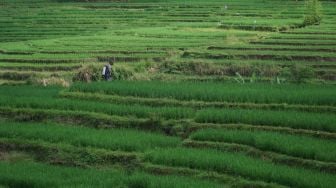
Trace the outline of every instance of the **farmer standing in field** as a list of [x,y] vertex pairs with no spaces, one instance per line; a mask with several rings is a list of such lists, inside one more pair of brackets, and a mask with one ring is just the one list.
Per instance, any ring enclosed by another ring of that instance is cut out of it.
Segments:
[[105,80],[108,81],[111,79],[111,71],[112,65],[110,63],[106,64],[103,68],[102,75]]

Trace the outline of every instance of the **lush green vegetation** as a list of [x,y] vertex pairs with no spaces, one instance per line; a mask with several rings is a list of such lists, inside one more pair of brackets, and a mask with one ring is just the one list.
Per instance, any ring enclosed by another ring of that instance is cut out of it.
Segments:
[[30,162],[17,162],[13,163],[7,162],[0,162],[0,184],[5,186],[16,187],[154,187],[198,187],[223,187],[221,185],[207,181],[203,181],[195,179],[175,176],[157,176],[151,175],[141,172],[136,172],[131,175],[127,175],[127,172],[115,170],[108,170],[80,169],[68,167],[58,167],[42,164]]
[[137,151],[143,151],[147,149],[158,147],[173,147],[179,144],[179,138],[168,137],[134,130],[93,130],[89,128],[81,127],[76,127],[47,124],[37,124],[19,123],[1,122],[0,133],[1,137],[8,138],[25,138],[33,140],[44,140],[50,142],[60,142],[69,143],[78,146],[86,146],[109,149],[112,150]]
[[290,111],[277,111],[255,110],[247,110],[239,109],[235,110],[229,109],[207,109],[198,111],[195,118],[196,122],[207,123],[244,123],[258,125],[268,125],[275,126],[290,127],[298,129],[308,129],[335,132],[336,128],[334,124],[336,120],[335,116],[332,114],[328,114],[310,113]]
[[[151,173],[159,171],[167,171],[175,175],[181,173],[203,177],[205,172],[209,171],[232,176],[242,175],[243,180],[232,179],[232,182],[239,182],[240,186],[253,184],[266,185],[271,182],[275,182],[280,185],[304,187],[329,187],[332,183],[335,161],[334,153],[335,145],[334,112],[306,112],[291,110],[263,110],[258,108],[246,109],[216,108],[204,106],[197,106],[181,107],[170,105],[168,109],[177,114],[188,114],[184,116],[168,116],[163,113],[166,107],[155,107],[151,105],[153,99],[168,101],[172,100],[177,104],[187,102],[192,102],[197,99],[190,95],[188,100],[176,98],[170,99],[165,96],[144,96],[131,95],[132,100],[120,101],[116,104],[98,101],[94,98],[64,98],[64,92],[71,93],[79,91],[72,88],[86,85],[78,84],[68,89],[53,87],[21,86],[1,86],[5,89],[0,91],[1,101],[1,110],[0,117],[4,118],[0,123],[1,146],[6,149],[4,154],[8,160],[18,160],[9,151],[27,152],[32,160],[40,162],[67,164],[95,167],[101,163],[126,165],[126,168],[136,168],[140,166],[159,165],[149,168]],[[232,143],[250,146],[260,149],[259,153],[252,158],[249,153],[239,153],[216,151],[205,149],[209,141],[214,142]],[[209,127],[223,124],[240,127],[240,123],[250,124],[251,128],[269,127],[269,131],[254,130],[207,129],[194,132],[190,125]],[[189,145],[182,144],[182,138],[178,138],[179,135],[187,135],[191,131],[190,138],[206,145],[197,149],[183,149]],[[269,151],[295,158],[282,159],[265,153]],[[103,92],[98,90],[84,91],[83,96]],[[294,128],[285,130],[289,133],[281,133],[273,132],[280,128],[287,127]],[[275,164],[262,158],[263,152],[273,160],[280,164]],[[116,128],[99,130],[100,125],[107,127],[125,127],[121,129]],[[201,83],[198,87],[194,84],[195,91],[207,86]],[[223,182],[222,176],[210,176],[212,180],[219,179]],[[313,108],[317,105],[305,103],[306,107]],[[111,95],[104,93],[108,96],[120,96],[125,95],[119,93]],[[124,82],[112,82],[110,86],[118,85]],[[48,155],[41,156],[38,151],[45,151]],[[269,178],[269,170],[276,172]],[[153,82],[154,87],[159,87],[159,82]],[[324,88],[326,93],[334,87]],[[49,121],[63,122],[63,124],[56,124]],[[25,122],[14,122],[7,119],[12,119]],[[259,170],[251,172],[257,165]],[[251,104],[248,100],[240,103]],[[109,152],[123,152],[115,154],[109,154]],[[7,182],[15,183],[15,178]],[[177,83],[168,83],[168,85],[177,85]],[[141,100],[150,100],[142,104]],[[149,86],[151,82],[143,82]],[[26,177],[18,175],[18,179]],[[307,176],[310,180],[302,180]],[[37,123],[33,121],[45,121]],[[246,180],[251,178],[253,182]],[[319,136],[328,137],[323,139]],[[114,161],[123,161],[118,163]],[[31,183],[36,181],[27,181]]]
[[139,118],[149,117],[156,115],[168,119],[172,119],[187,118],[191,117],[194,111],[192,109],[179,107],[152,107],[137,105],[133,105],[109,104],[96,102],[76,100],[62,99],[49,98],[45,98],[42,104],[40,98],[32,97],[21,97],[14,100],[10,100],[10,97],[3,97],[0,99],[0,103],[3,107],[8,106],[13,107],[30,108],[51,109],[55,109],[77,111],[82,111],[97,112],[112,115],[124,115],[135,116]]
[[301,85],[280,85],[258,84],[249,84],[239,85],[235,84],[207,83],[200,83],[196,82],[186,83],[165,83],[164,85],[160,82],[139,82],[119,81],[112,84],[101,82],[102,83],[80,84],[75,84],[71,86],[70,91],[77,91],[99,93],[99,92],[112,95],[117,95],[153,98],[172,98],[180,100],[222,101],[233,102],[267,103],[280,103],[318,105],[335,105],[336,101],[334,95],[336,88],[333,86]]
[[255,179],[263,179],[267,181],[279,183],[285,185],[299,187],[333,187],[335,182],[335,176],[301,169],[291,168],[287,166],[277,165],[248,157],[240,154],[225,153],[209,150],[203,150],[172,148],[174,149],[159,149],[149,153],[146,156],[147,160],[157,164],[163,164],[173,166],[182,166],[199,169],[210,170],[221,172],[229,172]]
[[304,24],[307,25],[319,24],[320,23],[322,18],[321,9],[321,3],[317,0],[309,0],[306,5],[306,14],[304,20]]
[[[151,79],[176,80],[199,80],[210,79],[235,81],[238,73],[248,80],[252,77],[259,82],[271,81],[277,78],[282,82],[295,81],[287,70],[294,60],[299,62],[314,73],[299,82],[318,80],[331,82],[335,80],[335,68],[332,64],[336,58],[332,50],[335,46],[334,29],[334,2],[322,1],[323,11],[319,12],[309,6],[306,12],[305,1],[272,1],[272,5],[266,4],[261,0],[255,0],[248,2],[244,0],[223,2],[218,0],[185,2],[180,0],[172,1],[88,1],[61,1],[43,0],[25,1],[17,0],[13,1],[4,0],[2,9],[7,11],[0,11],[0,25],[2,29],[0,33],[1,44],[0,53],[0,83],[21,83],[27,81],[40,84],[45,79],[49,82],[63,83],[49,80],[51,76],[55,79],[63,78],[68,83],[80,67],[92,65],[100,67],[108,61],[115,61],[114,78],[144,80]],[[301,27],[304,15],[308,18],[314,17],[323,13],[323,19],[318,26]],[[175,65],[186,61],[192,61],[188,67]],[[168,61],[172,66],[162,66]],[[220,65],[213,65],[220,60]],[[208,63],[200,65],[199,61]],[[320,69],[328,65],[328,69]],[[29,7],[30,12],[25,11]],[[272,60],[272,66],[268,65]]]
[[311,159],[321,160],[326,161],[331,161],[335,162],[336,154],[334,150],[336,146],[334,142],[330,140],[325,140],[317,139],[309,137],[278,133],[274,132],[258,131],[234,130],[203,129],[199,131],[195,132],[190,135],[190,138],[194,140],[205,141],[222,142],[235,143],[253,146],[259,148],[263,150],[274,151],[282,153],[289,155]]
[[[1,0],[0,5],[0,187],[238,187],[278,188],[283,187],[335,187],[336,183],[336,123],[336,68],[335,1],[320,1],[321,6],[313,0],[305,6],[305,1],[283,0],[210,0],[206,1],[158,0]],[[102,81],[101,70],[108,63],[113,64],[111,70],[113,81]]]

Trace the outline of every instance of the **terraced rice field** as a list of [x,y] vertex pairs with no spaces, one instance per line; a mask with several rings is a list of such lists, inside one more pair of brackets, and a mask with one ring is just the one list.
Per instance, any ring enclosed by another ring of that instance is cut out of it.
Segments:
[[[323,19],[320,25],[303,27],[304,1],[276,0],[226,0],[191,1],[173,0],[169,1],[159,0],[96,0],[1,0],[0,5],[0,187],[193,187],[290,187],[333,188],[336,184],[336,88],[335,84],[336,38],[336,1],[323,1]],[[100,76],[101,67],[108,62],[113,62],[113,81],[74,82],[73,78],[83,69],[90,67]],[[314,72],[311,76],[300,81],[306,82],[298,84],[292,78],[296,66],[303,67],[298,72],[306,70]]]
[[[0,75],[1,83],[15,83],[34,82],[52,77],[60,77],[70,81],[75,72],[81,67],[88,65],[94,65],[100,67],[108,61],[115,62],[115,72],[133,72],[119,79],[163,79],[202,80],[206,79],[225,80],[234,80],[237,72],[246,79],[257,75],[260,80],[273,80],[277,77],[281,80],[288,80],[284,73],[290,66],[298,64],[309,68],[315,73],[312,77],[318,82],[335,82],[336,41],[335,34],[335,4],[331,1],[323,1],[323,19],[320,25],[300,28],[303,18],[304,10],[304,1],[279,1],[273,0],[269,3],[259,0],[247,1],[243,0],[237,1],[229,0],[224,2],[214,0],[206,1],[139,1],[135,0],[127,2],[121,1],[100,1],[96,2],[44,0],[3,0],[1,4],[0,19]],[[183,71],[183,67],[192,62],[202,62],[191,71]]]
[[[103,186],[116,185],[132,187],[233,187],[255,186],[260,187],[333,187],[335,183],[336,161],[335,163],[336,135],[335,123],[336,119],[334,102],[336,90],[335,86],[313,85],[290,85],[248,84],[247,85],[188,82],[190,83],[139,81],[113,81],[87,84],[77,83],[69,88],[32,86],[2,86],[0,93],[0,132],[1,164],[0,183],[9,186],[64,186]],[[39,169],[43,169],[44,174],[40,175]],[[216,93],[212,92],[213,87],[217,89]],[[62,176],[70,177],[65,181]]]

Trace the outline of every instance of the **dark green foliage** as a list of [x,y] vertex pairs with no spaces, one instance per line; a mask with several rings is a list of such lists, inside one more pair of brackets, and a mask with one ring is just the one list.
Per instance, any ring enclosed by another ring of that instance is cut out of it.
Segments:
[[304,66],[298,64],[294,64],[294,65],[290,67],[291,75],[293,81],[299,83],[301,83],[306,79],[312,78],[314,76],[314,72],[313,71],[310,67]]

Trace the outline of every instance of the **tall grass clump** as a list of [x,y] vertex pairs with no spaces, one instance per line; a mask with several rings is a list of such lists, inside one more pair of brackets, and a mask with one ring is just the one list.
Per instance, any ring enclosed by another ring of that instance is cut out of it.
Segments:
[[243,123],[257,125],[288,127],[299,129],[305,129],[325,131],[335,132],[336,130],[335,121],[336,123],[336,117],[332,114],[311,113],[307,112],[289,111],[279,111],[259,110],[237,109],[218,109],[211,108],[207,109],[199,110],[196,115],[195,121],[201,123]]
[[226,173],[233,174],[253,179],[269,182],[276,182],[276,183],[292,187],[326,188],[330,187],[330,188],[334,187],[336,180],[335,175],[318,172],[300,168],[295,168],[283,165],[275,164],[243,155],[244,154],[236,153],[221,152],[213,150],[207,150],[176,148],[168,148],[164,149],[159,149],[148,152],[145,156],[146,160],[156,164],[180,167],[185,167],[210,171],[216,171],[222,173]]
[[336,162],[336,143],[330,140],[319,139],[306,136],[301,136],[274,132],[260,131],[234,130],[203,129],[198,131],[191,134],[190,138],[194,140],[203,141],[224,142],[231,143],[235,143],[247,145],[255,147],[263,150],[272,151],[283,153],[288,155],[310,159],[325,161]]
[[303,25],[307,26],[309,25],[320,24],[320,23],[322,19],[322,15],[321,11],[322,7],[321,2],[320,4],[319,0],[307,0],[306,3],[305,7],[306,9],[305,15],[303,23]]
[[105,130],[99,130],[82,127],[68,126],[55,124],[29,123],[25,123],[7,122],[1,121],[0,132],[1,137],[10,138],[21,138],[35,140],[41,140],[54,143],[65,142],[77,146],[102,148],[111,150],[134,151],[142,151],[153,148],[160,147],[173,147],[179,145],[181,139],[174,137],[170,137],[158,134],[145,132],[138,130],[121,129]]

